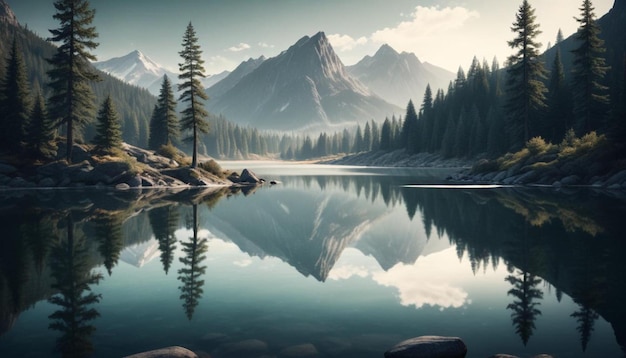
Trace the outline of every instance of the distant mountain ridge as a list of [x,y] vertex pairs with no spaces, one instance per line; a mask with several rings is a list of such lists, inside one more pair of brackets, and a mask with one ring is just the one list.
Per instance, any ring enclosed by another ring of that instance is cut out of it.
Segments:
[[312,37],[305,36],[279,55],[264,61],[229,89],[211,99],[208,103],[209,110],[223,114],[232,121],[262,129],[285,130],[305,130],[324,129],[341,124],[345,125],[363,123],[372,119],[382,119],[393,114],[400,114],[402,109],[387,102],[373,93],[364,85],[348,73],[323,32],[319,32]]
[[399,53],[386,43],[372,56],[366,56],[355,65],[347,67],[348,72],[368,87],[372,91],[393,104],[404,107],[410,99],[420,104],[426,88],[429,83],[433,92],[440,88],[446,89],[450,81],[454,79],[456,74],[428,63],[422,63],[415,54],[405,52]]
[[[119,79],[129,84],[137,86],[148,90],[155,95],[159,94],[164,74],[168,76],[172,83],[178,83],[178,74],[168,70],[164,67],[151,59],[140,51],[136,50],[124,56],[112,58],[107,60],[93,63],[94,67]],[[226,77],[230,73],[227,71],[211,76],[206,77],[202,81],[205,87],[211,86]]]

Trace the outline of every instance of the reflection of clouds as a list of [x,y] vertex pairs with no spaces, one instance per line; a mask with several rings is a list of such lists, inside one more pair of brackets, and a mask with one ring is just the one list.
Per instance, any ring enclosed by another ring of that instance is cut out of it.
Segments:
[[234,265],[241,267],[246,267],[252,264],[252,260],[249,258],[243,258],[245,259],[238,260],[233,262]]
[[369,270],[363,266],[344,265],[342,266],[333,268],[329,274],[327,279],[334,280],[345,280],[355,276],[361,277],[365,277],[369,276]]
[[421,308],[425,305],[438,306],[442,308],[461,307],[466,301],[468,294],[461,288],[452,286],[449,282],[451,277],[446,277],[446,275],[433,275],[431,271],[424,272],[424,264],[407,265],[399,264],[386,272],[377,272],[372,275],[373,280],[379,284],[384,286],[397,288],[399,292],[400,303],[405,306],[413,305],[417,308]]
[[346,280],[352,277],[371,277],[373,281],[382,286],[397,288],[401,305],[420,308],[425,305],[436,306],[442,308],[458,308],[471,303],[468,297],[468,293],[461,287],[462,283],[471,280],[472,274],[470,270],[459,270],[458,258],[454,247],[448,249],[426,256],[422,256],[413,264],[398,264],[385,272],[375,263],[371,257],[367,258],[362,255],[357,254],[357,250],[351,248],[346,250],[337,264],[329,274],[329,279],[336,280]]

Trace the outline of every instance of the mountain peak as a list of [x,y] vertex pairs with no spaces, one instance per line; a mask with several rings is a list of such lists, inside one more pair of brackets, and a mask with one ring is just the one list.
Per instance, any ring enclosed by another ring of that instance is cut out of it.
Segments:
[[0,22],[2,22],[15,26],[19,26],[19,24],[16,16],[10,7],[4,0],[0,0]]
[[381,56],[392,55],[397,56],[399,55],[398,52],[389,45],[387,44],[383,44],[375,54],[375,56]]

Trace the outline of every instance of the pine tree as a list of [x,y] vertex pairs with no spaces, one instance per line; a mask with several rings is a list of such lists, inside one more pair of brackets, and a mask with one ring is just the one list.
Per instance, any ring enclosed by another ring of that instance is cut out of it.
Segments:
[[564,37],[561,29],[559,28],[558,32],[557,33],[556,39],[555,46],[560,44],[564,39]]
[[575,38],[579,46],[572,51],[574,55],[573,79],[574,113],[577,119],[577,131],[579,135],[598,129],[601,125],[604,118],[609,101],[609,97],[606,93],[607,87],[600,84],[609,67],[605,65],[605,59],[601,56],[605,52],[604,41],[599,38],[600,29],[595,20],[594,8],[589,0],[584,0],[581,9],[581,17],[575,19],[581,24],[575,36]]
[[99,45],[94,40],[98,35],[94,27],[90,27],[95,15],[95,10],[91,9],[88,0],[57,0],[54,4],[57,12],[53,17],[60,22],[60,28],[51,30],[52,37],[48,40],[61,43],[53,57],[47,60],[52,67],[48,72],[49,84],[53,94],[49,99],[49,112],[53,120],[61,125],[65,125],[67,146],[66,151],[66,159],[71,162],[72,149],[75,135],[80,136],[80,131],[83,125],[90,121],[95,109],[94,96],[89,83],[99,79],[98,75],[91,68],[89,61],[95,61],[96,57],[87,50],[94,49]]
[[519,50],[508,58],[510,65],[508,69],[507,90],[508,99],[506,107],[508,112],[509,125],[514,145],[519,147],[529,140],[534,130],[532,121],[536,111],[545,107],[545,96],[546,88],[541,80],[545,78],[545,69],[539,58],[539,49],[542,45],[534,40],[541,32],[536,21],[535,11],[526,0],[524,0],[517,14],[511,30],[517,34],[516,38],[508,42],[509,47]]
[[121,125],[117,111],[113,102],[110,96],[108,96],[103,103],[98,115],[97,133],[93,140],[93,142],[100,151],[109,152],[114,149],[120,148],[122,143],[121,130]]
[[53,141],[56,135],[56,131],[54,125],[48,116],[43,96],[39,93],[37,93],[29,124],[27,128],[26,143],[29,150],[37,157],[51,157],[56,154],[56,145]]
[[387,117],[384,122],[381,130],[380,145],[380,149],[384,151],[390,151],[392,147],[392,134],[391,123],[390,121]]
[[406,114],[402,132],[404,146],[408,153],[417,153],[417,149],[419,144],[418,131],[418,117],[414,106],[412,101],[410,100],[407,106]]
[[162,84],[156,105],[150,122],[149,149],[157,150],[162,146],[170,143],[175,144],[180,134],[178,117],[176,113],[176,107],[177,103],[175,99],[169,78],[165,75],[163,78]]
[[204,108],[202,100],[209,100],[204,90],[199,78],[205,78],[203,66],[204,62],[201,57],[202,52],[198,43],[198,38],[190,21],[183,37],[183,50],[178,53],[183,59],[183,63],[179,64],[180,73],[179,77],[183,82],[178,85],[178,90],[183,92],[180,96],[179,100],[183,102],[189,102],[188,107],[182,111],[181,128],[193,132],[187,139],[192,141],[192,159],[191,168],[197,168],[198,142],[200,133],[208,133],[209,127],[207,120],[208,113]]
[[12,44],[6,67],[5,76],[0,85],[0,152],[17,153],[20,151],[21,142],[25,137],[25,131],[28,124],[31,108],[31,104],[25,63],[21,50],[17,44],[17,40],[14,38]]

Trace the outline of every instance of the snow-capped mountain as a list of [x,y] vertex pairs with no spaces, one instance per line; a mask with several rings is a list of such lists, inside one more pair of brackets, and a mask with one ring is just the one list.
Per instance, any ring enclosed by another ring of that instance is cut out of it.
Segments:
[[420,61],[415,54],[405,52],[399,53],[387,44],[381,46],[374,56],[366,56],[355,65],[347,67],[348,72],[364,84],[375,93],[390,102],[404,108],[411,99],[415,102],[421,103],[426,87],[429,83],[433,92],[440,88],[447,89],[449,82],[455,78],[456,74],[428,63]]
[[155,82],[159,83],[163,76],[167,74],[172,80],[178,77],[172,72],[168,71],[145,55],[140,51],[136,50],[124,56],[113,58],[108,60],[94,63],[95,67],[103,72],[108,73],[116,77],[125,82],[144,88],[149,89]]
[[[136,50],[126,55],[121,57],[112,58],[108,60],[92,63],[96,68],[117,78],[127,83],[147,89],[154,95],[158,95],[162,84],[163,76],[167,75],[171,82],[175,84],[179,82],[177,73],[168,70],[148,57],[139,50]],[[225,70],[224,72],[204,78],[202,82],[205,87],[209,87],[227,77],[229,72]],[[177,87],[174,87],[175,92]]]
[[213,97],[207,104],[211,112],[224,114],[229,120],[263,129],[286,130],[321,129],[340,124],[354,124],[376,119],[382,120],[387,116],[402,113],[402,108],[390,104],[374,94],[364,85],[352,77],[348,73],[323,32],[319,32],[312,37],[306,36],[277,56],[266,60],[224,93]]

